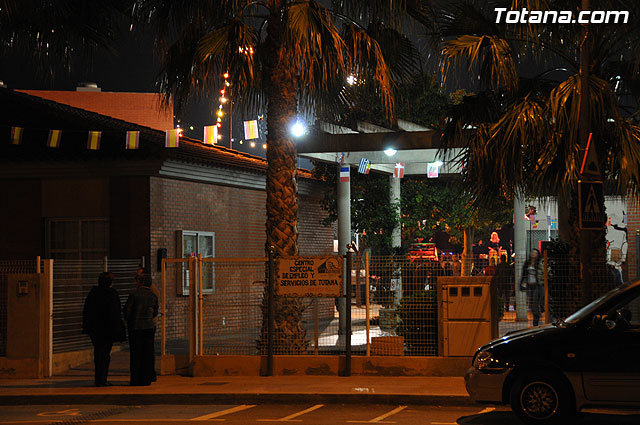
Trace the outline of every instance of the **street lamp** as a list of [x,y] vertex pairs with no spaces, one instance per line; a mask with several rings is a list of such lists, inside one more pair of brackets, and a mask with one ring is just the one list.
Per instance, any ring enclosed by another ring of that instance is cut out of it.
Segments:
[[391,147],[390,147],[386,149],[385,148],[384,153],[388,156],[392,156],[396,154],[397,152],[397,150]]
[[307,130],[305,123],[300,120],[296,120],[296,122],[291,126],[290,130],[293,137],[298,138],[302,137],[306,134]]

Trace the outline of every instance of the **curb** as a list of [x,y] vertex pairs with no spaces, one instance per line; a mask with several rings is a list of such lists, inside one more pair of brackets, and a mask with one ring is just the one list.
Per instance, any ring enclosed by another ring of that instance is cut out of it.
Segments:
[[173,404],[196,405],[226,403],[236,403],[249,404],[314,402],[320,403],[361,404],[404,404],[450,406],[473,406],[478,405],[467,396],[455,395],[382,394],[338,394],[258,393],[250,394],[244,393],[206,394],[199,393],[195,394],[62,394],[22,395],[0,396],[0,405],[34,405],[57,404],[133,405]]

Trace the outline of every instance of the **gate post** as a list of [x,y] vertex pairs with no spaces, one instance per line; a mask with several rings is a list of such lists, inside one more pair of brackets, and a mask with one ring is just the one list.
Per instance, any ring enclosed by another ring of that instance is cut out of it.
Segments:
[[345,346],[345,363],[344,376],[351,376],[351,362],[352,358],[351,351],[351,334],[352,330],[351,313],[351,302],[352,280],[352,270],[353,256],[352,251],[353,247],[350,243],[347,248],[346,260],[346,293],[345,297],[346,305],[345,315],[346,323]]
[[193,363],[195,352],[196,354],[197,340],[197,331],[196,308],[197,304],[196,265],[196,257],[189,257],[188,268],[189,266],[189,278],[190,320],[189,362],[191,364]]
[[544,257],[544,291],[545,295],[544,304],[545,309],[544,318],[545,324],[549,324],[550,320],[549,303],[549,281],[548,270],[549,266],[548,259],[548,250],[545,249],[543,259]]
[[[53,374],[53,267],[54,259],[46,259],[44,262],[44,275],[43,296],[45,313],[43,316],[44,321],[43,326],[43,335],[44,339],[43,354],[44,355],[43,362],[44,365],[43,370],[45,377],[51,377]],[[38,269],[40,272],[40,257],[38,257]]]
[[203,307],[203,259],[202,254],[199,254],[197,259],[198,279],[198,295],[197,310],[196,317],[197,315],[198,336],[197,355],[203,355],[203,339],[204,335],[203,328],[203,314],[204,316]]
[[268,268],[267,291],[267,355],[266,376],[273,376],[274,350],[273,344],[274,342],[274,322],[275,318],[274,301],[274,290],[275,268],[275,263],[274,259],[275,253],[275,247],[270,246],[268,250]]
[[[160,302],[161,328],[161,359],[163,359],[166,354],[166,288],[166,259],[162,257],[161,262],[161,298]],[[164,374],[164,370],[162,366],[164,365],[164,361],[161,361],[161,374]]]

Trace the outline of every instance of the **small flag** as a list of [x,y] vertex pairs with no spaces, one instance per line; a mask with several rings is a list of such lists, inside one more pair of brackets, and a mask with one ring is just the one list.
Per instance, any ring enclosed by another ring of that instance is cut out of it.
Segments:
[[397,163],[395,164],[394,173],[394,178],[403,178],[404,176],[404,163]]
[[259,138],[258,125],[257,120],[252,120],[250,121],[244,121],[244,127],[245,139],[248,140],[255,139]]
[[92,150],[100,150],[101,131],[89,131],[88,135],[87,148],[87,149]]
[[339,158],[339,162],[340,166],[343,166],[344,164],[345,155],[344,152],[342,152]]
[[370,162],[369,160],[365,158],[361,158],[360,163],[358,168],[358,172],[362,174],[369,174],[370,166]]
[[61,130],[50,130],[49,133],[47,143],[47,147],[56,148],[60,147],[61,134]]
[[557,223],[557,219],[553,219],[551,223],[551,230],[557,230],[558,225]]
[[11,130],[11,143],[14,145],[20,145],[22,140],[23,128],[21,127],[12,127]]
[[204,126],[204,136],[203,140],[204,144],[213,145],[217,143],[218,133],[218,128],[215,124],[210,126]]
[[427,177],[430,178],[438,178],[439,174],[439,167],[438,163],[427,163]]
[[350,174],[350,167],[346,166],[348,167],[341,167],[340,170],[340,182],[349,182]]
[[138,131],[127,131],[126,136],[126,143],[125,148],[128,149],[138,149],[139,147],[139,136],[140,132]]
[[179,147],[179,134],[180,130],[178,129],[172,129],[170,130],[166,130],[165,145],[166,148],[175,148]]

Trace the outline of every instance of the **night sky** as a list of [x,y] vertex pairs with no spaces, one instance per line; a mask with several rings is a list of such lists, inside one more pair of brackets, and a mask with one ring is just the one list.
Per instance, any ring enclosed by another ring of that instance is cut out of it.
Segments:
[[[79,60],[74,62],[70,73],[63,69],[56,69],[53,76],[39,70],[33,59],[15,55],[6,55],[0,63],[0,78],[9,89],[62,90],[74,90],[79,82],[94,82],[104,91],[127,92],[157,92],[155,82],[160,69],[159,53],[154,53],[153,35],[140,32],[130,32],[128,24],[124,21],[114,45],[115,53],[102,50],[97,51],[87,64]],[[202,140],[203,125],[213,125],[216,121],[214,113],[219,103],[217,96],[211,99],[195,98],[186,106],[184,111],[177,112],[176,121],[185,131],[185,135]],[[252,153],[264,157],[263,141],[256,139],[256,147],[252,149],[246,141],[241,145],[238,141],[244,137],[243,119],[255,119],[255,117],[247,118],[235,113],[233,119],[234,149]],[[228,146],[228,137],[227,120],[223,119],[222,136],[221,146]],[[193,126],[194,130],[190,131],[189,126]]]

